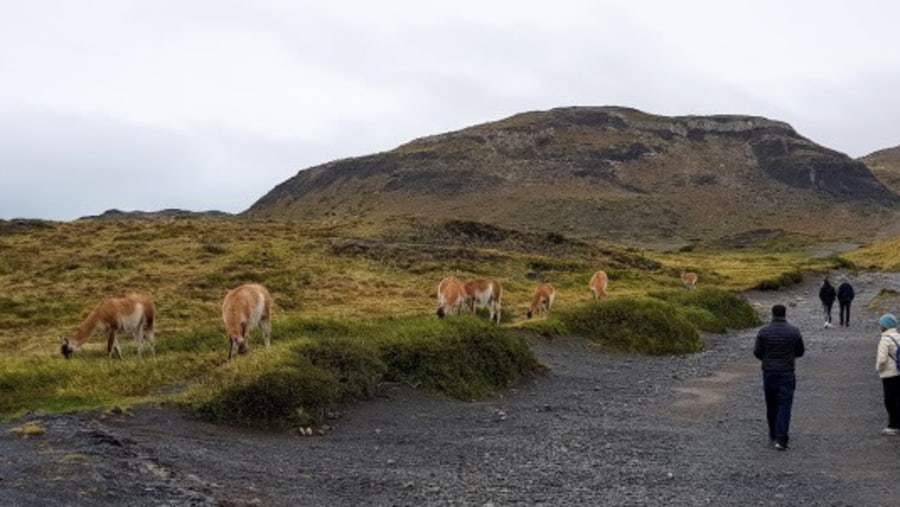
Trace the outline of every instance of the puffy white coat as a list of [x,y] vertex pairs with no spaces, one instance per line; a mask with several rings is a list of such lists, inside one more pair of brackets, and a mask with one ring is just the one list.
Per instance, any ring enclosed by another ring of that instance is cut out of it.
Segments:
[[882,332],[877,348],[876,363],[876,371],[880,378],[887,378],[900,375],[900,372],[896,367],[895,357],[898,352],[896,343],[900,345],[900,334],[896,328],[892,328]]

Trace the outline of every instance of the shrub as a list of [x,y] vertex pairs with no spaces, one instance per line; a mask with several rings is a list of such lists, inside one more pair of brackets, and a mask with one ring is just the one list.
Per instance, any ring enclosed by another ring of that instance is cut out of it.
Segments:
[[756,311],[741,297],[733,293],[719,289],[705,288],[699,290],[652,294],[653,296],[666,300],[679,306],[684,307],[681,311],[699,330],[708,332],[723,333],[730,329],[742,329],[756,326],[760,324],[760,320]]
[[327,337],[320,340],[303,342],[294,348],[294,352],[301,358],[301,365],[307,361],[315,367],[327,372],[336,380],[339,388],[338,401],[346,401],[370,399],[388,368],[380,358],[376,347],[359,339]]
[[656,355],[692,353],[702,350],[704,346],[697,329],[672,304],[658,299],[643,297],[625,297],[597,301],[572,309],[558,312],[557,316],[568,333],[579,335],[613,349],[632,352]]
[[509,329],[469,316],[442,321],[430,316],[426,318],[387,319],[366,324],[349,325],[325,321],[293,320],[281,329],[284,334],[298,340],[272,365],[262,356],[241,358],[206,381],[210,390],[197,392],[193,401],[201,417],[211,421],[250,426],[277,427],[290,423],[298,416],[315,418],[329,405],[372,397],[382,379],[406,382],[451,396],[465,399],[481,396],[522,376],[541,369],[524,340]]
[[706,309],[693,306],[677,307],[676,309],[680,315],[693,325],[700,331],[715,333],[725,333],[728,329],[713,313]]
[[377,338],[382,357],[388,368],[386,378],[422,386],[446,395],[463,399],[484,396],[493,389],[505,386],[522,376],[542,370],[525,341],[513,331],[471,316],[441,320],[418,318],[380,324],[386,331]]
[[319,413],[338,398],[339,386],[333,375],[308,363],[304,365],[285,365],[253,375],[236,375],[228,386],[222,389],[210,399],[198,405],[198,412],[204,418],[211,421],[250,426],[273,427],[283,426],[300,411],[309,414]]
[[760,282],[756,285],[755,289],[765,291],[776,291],[783,287],[789,287],[793,285],[801,283],[803,280],[803,275],[798,271],[782,273],[779,277],[772,279],[767,279]]

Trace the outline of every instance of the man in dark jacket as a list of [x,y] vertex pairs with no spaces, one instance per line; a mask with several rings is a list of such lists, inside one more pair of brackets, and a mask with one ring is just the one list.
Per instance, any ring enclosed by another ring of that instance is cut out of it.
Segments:
[[855,296],[854,290],[850,282],[844,281],[837,287],[837,298],[839,303],[840,323],[841,326],[849,326],[850,314],[850,309],[851,303]]
[[829,280],[825,278],[819,292],[819,297],[823,306],[825,321],[824,327],[828,328],[832,327],[832,312],[833,304],[836,298],[836,293],[835,288],[831,285]]
[[805,349],[801,334],[798,328],[786,322],[786,308],[779,304],[772,307],[772,320],[758,332],[753,355],[762,361],[763,381],[770,441],[774,448],[782,451],[787,449],[789,438],[789,429],[793,397],[796,385],[795,368],[795,358],[803,356]]

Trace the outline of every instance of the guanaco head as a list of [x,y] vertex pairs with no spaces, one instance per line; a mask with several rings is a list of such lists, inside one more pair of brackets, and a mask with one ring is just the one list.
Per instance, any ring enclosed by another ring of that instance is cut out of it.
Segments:
[[75,349],[70,343],[69,338],[64,338],[61,345],[61,353],[67,360],[72,358],[74,354]]
[[237,350],[238,354],[244,354],[248,353],[249,349],[246,343],[246,341],[243,337],[237,336],[239,337],[231,337],[232,343],[237,344]]
[[237,337],[229,336],[230,343],[228,355],[228,360],[231,361],[233,357],[233,354],[235,349],[235,345],[237,345],[237,352],[242,355],[248,353],[249,349],[244,338],[239,336]]
[[527,312],[527,319],[531,319],[533,316],[533,312],[530,308]]
[[438,317],[442,319],[445,317],[446,313],[443,307],[444,306],[442,306],[438,308],[436,313]]

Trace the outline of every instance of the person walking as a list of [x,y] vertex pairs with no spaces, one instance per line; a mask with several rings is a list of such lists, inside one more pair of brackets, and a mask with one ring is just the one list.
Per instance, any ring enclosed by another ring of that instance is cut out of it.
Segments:
[[833,304],[836,298],[836,293],[835,289],[826,277],[819,291],[819,297],[822,303],[823,307],[825,320],[824,327],[828,328],[832,327],[832,312]]
[[851,303],[856,295],[851,284],[844,280],[837,288],[837,298],[839,303],[840,325],[843,326],[849,326],[850,316],[850,311]]
[[770,442],[774,449],[781,451],[787,450],[789,439],[789,429],[794,392],[796,387],[795,358],[803,356],[805,349],[801,333],[798,328],[788,323],[786,319],[786,309],[784,305],[777,304],[772,307],[772,321],[760,329],[757,335],[753,353],[755,357],[761,361],[766,410]]
[[893,314],[888,313],[881,316],[878,321],[881,331],[880,339],[877,346],[876,363],[876,371],[881,379],[883,386],[884,401],[888,416],[888,424],[882,431],[882,435],[900,435],[900,372],[897,368],[896,358],[900,348],[900,334],[897,329],[898,322]]

